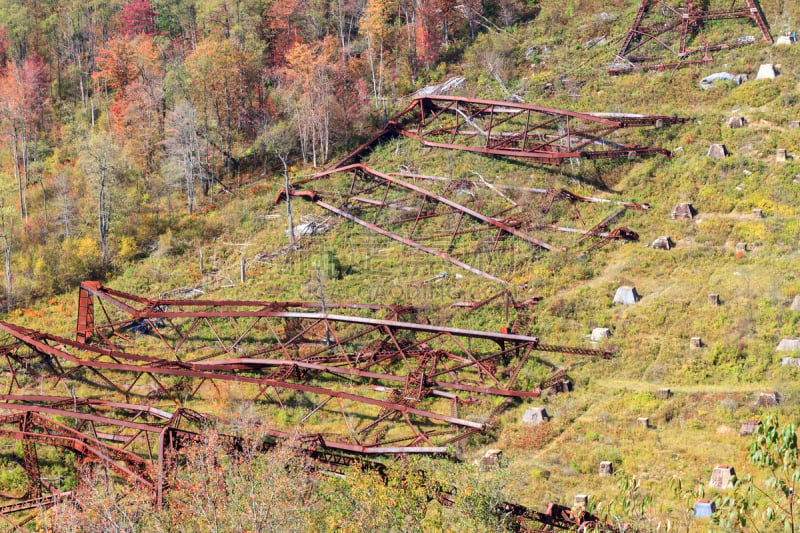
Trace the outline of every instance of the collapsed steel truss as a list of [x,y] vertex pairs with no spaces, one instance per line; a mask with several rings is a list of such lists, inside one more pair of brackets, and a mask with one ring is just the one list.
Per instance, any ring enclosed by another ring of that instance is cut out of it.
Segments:
[[[429,324],[359,316],[294,311],[291,307],[308,308],[312,304],[229,301],[153,300],[105,288],[96,283],[86,281],[80,289],[77,338],[102,344],[92,345],[0,322],[0,330],[10,337],[1,350],[9,373],[8,394],[50,381],[53,388],[68,380],[90,381],[128,400],[134,396],[168,400],[179,406],[197,397],[204,386],[216,389],[224,383],[237,384],[237,395],[255,402],[275,402],[304,426],[329,427],[331,418],[344,418],[336,426],[347,430],[335,434],[325,431],[324,444],[330,448],[366,454],[441,453],[450,445],[486,428],[507,403],[496,405],[480,422],[459,416],[458,410],[481,404],[480,396],[515,398],[538,397],[543,389],[564,382],[563,371],[530,389],[516,386],[521,369],[539,351],[608,358],[611,352],[575,347],[546,345],[533,336],[434,326]],[[121,349],[121,343],[140,342],[152,353],[160,351],[164,357],[145,356]],[[372,306],[340,305],[363,311]],[[97,324],[98,314],[108,317],[108,323]],[[115,311],[124,318],[110,319]]]
[[[94,399],[33,395],[13,396],[0,394],[0,410],[11,414],[0,415],[0,438],[21,442],[24,452],[24,460],[21,465],[27,476],[27,490],[21,495],[1,494],[11,502],[0,505],[0,517],[18,530],[36,515],[31,514],[16,523],[9,515],[28,511],[45,509],[73,498],[74,490],[62,490],[43,476],[37,447],[52,447],[71,452],[74,456],[76,489],[80,488],[86,467],[97,464],[116,478],[148,494],[160,506],[168,486],[167,473],[173,469],[175,460],[187,446],[204,444],[208,440],[203,431],[214,422],[209,417],[188,409],[180,409],[172,413],[147,406]],[[314,467],[343,474],[352,466],[384,472],[383,464],[330,450],[318,435],[310,438],[267,429],[259,441],[221,433],[217,442],[228,452],[235,455],[244,452],[265,453],[281,443],[311,460]],[[594,531],[614,531],[593,514],[550,503],[545,512],[537,512],[515,503],[501,502],[494,510],[497,516],[509,521],[515,530],[530,533],[557,530]],[[429,496],[450,507],[456,500],[453,492],[430,487],[434,493]],[[179,427],[192,424],[199,432]]]
[[[47,508],[72,497],[73,491],[63,491],[43,476],[37,446],[48,446],[70,451],[75,455],[75,477],[80,487],[82,473],[87,465],[100,465],[117,478],[147,492],[160,505],[167,483],[167,475],[177,454],[189,444],[202,444],[207,439],[202,432],[213,424],[213,420],[192,410],[180,409],[172,413],[149,406],[82,398],[35,395],[0,395],[0,411],[11,413],[0,416],[0,438],[20,441],[25,456],[20,466],[26,471],[28,486],[22,495],[0,494],[3,498],[11,501],[0,506],[0,517],[18,528],[35,515],[19,523],[12,521],[7,515],[35,509]],[[219,434],[219,443],[230,453],[242,452],[245,448],[262,453],[283,443],[327,470],[343,474],[345,467],[363,463],[363,459],[328,447],[319,435],[305,436],[265,429],[263,439],[256,442],[232,435]],[[195,431],[180,427],[188,424],[195,426]],[[381,468],[380,463],[367,463],[375,468]]]
[[[541,250],[567,250],[562,246],[557,246],[534,236],[531,232],[561,232],[581,235],[578,244],[587,239],[593,241],[589,248],[596,248],[614,240],[638,241],[637,233],[625,227],[611,228],[611,223],[622,215],[627,207],[646,209],[647,205],[619,202],[622,207],[592,227],[586,226],[576,205],[580,202],[602,203],[600,199],[582,197],[563,190],[516,188],[511,193],[517,201],[504,194],[505,203],[490,216],[481,211],[484,201],[475,193],[480,193],[476,183],[465,180],[450,181],[442,195],[396,176],[382,173],[360,164],[355,164],[320,173],[309,179],[296,182],[294,186],[323,185],[347,176],[347,183],[321,190],[291,190],[291,195],[308,201],[379,234],[421,251],[441,257],[452,264],[495,282],[506,284],[506,280],[464,261],[466,255],[481,255],[487,264],[497,263],[497,252],[517,251],[516,242],[520,245],[518,256],[508,253],[516,263],[507,266],[512,270],[529,261]],[[551,220],[553,202],[563,199],[574,207],[573,215],[585,228],[581,229],[560,226]],[[460,193],[467,193],[475,207],[468,207],[449,198]],[[276,204],[285,199],[287,193],[282,189],[275,200]],[[325,201],[328,197],[336,199],[338,206]],[[349,187],[346,193],[341,192],[341,187]]]
[[622,130],[649,126],[660,127],[685,122],[690,119],[676,117],[615,113],[584,113],[528,104],[449,96],[423,96],[414,99],[410,105],[391,120],[382,132],[335,164],[332,168],[340,168],[360,161],[364,155],[387,138],[402,135],[420,141],[426,146],[467,151],[486,155],[522,158],[548,164],[560,164],[571,159],[605,159],[628,158],[659,153],[667,156],[671,153],[664,149],[632,144],[622,138]]
[[714,21],[737,19],[752,21],[761,33],[761,42],[773,43],[764,17],[756,0],[731,0],[724,2],[716,1],[719,7],[710,8],[706,3],[688,1],[682,4],[673,0],[643,0],[634,20],[610,69],[612,75],[640,70],[664,70],[696,63],[707,63],[711,61],[709,52],[738,47],[755,43],[754,36],[744,36],[732,41],[709,44],[704,41],[695,45],[691,41],[700,37],[706,23]]
[[507,502],[502,502],[496,506],[495,513],[502,517],[507,517],[516,531],[523,533],[547,533],[555,530],[576,531],[583,533],[593,532],[600,533],[614,533],[620,531],[636,532],[626,525],[619,528],[605,522],[598,517],[582,509],[573,510],[567,507],[553,503],[549,504],[544,512],[534,511],[518,504]]

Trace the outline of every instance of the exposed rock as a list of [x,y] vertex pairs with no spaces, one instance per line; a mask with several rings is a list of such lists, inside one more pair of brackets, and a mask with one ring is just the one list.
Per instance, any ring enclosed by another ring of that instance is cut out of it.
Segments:
[[733,74],[726,72],[718,72],[710,75],[702,79],[699,83],[702,89],[707,90],[713,87],[717,82],[722,83],[731,82],[738,86],[749,78],[744,74]]
[[462,77],[453,77],[440,84],[427,86],[420,89],[413,94],[413,97],[440,95],[447,95],[459,89],[463,89],[466,84],[466,78]]
[[655,249],[666,250],[670,250],[675,247],[675,244],[669,236],[661,236],[652,241],[651,247]]
[[584,48],[586,49],[590,49],[596,46],[600,46],[605,44],[607,39],[605,35],[602,36],[585,42],[584,44]]
[[598,342],[604,339],[611,337],[611,333],[609,328],[593,328],[590,339],[594,342]]
[[748,121],[743,117],[739,116],[730,117],[727,122],[728,126],[734,129],[745,127]]

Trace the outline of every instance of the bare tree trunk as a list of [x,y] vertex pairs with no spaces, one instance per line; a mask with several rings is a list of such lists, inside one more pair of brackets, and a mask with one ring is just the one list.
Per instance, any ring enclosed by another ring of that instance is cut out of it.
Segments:
[[6,311],[10,313],[13,303],[13,278],[11,268],[11,240],[10,236],[13,219],[9,219],[9,227],[6,229],[5,216],[3,216],[0,222],[0,236],[3,240],[4,255],[5,263],[6,289]]
[[28,219],[25,198],[22,181],[22,177],[19,165],[18,136],[18,132],[16,126],[12,126],[12,137],[13,159],[14,171],[18,186],[18,199],[19,203],[20,217],[27,225]]
[[283,154],[277,154],[283,165],[284,170],[285,190],[288,225],[289,229],[290,242],[293,246],[296,242],[294,231],[291,204],[290,185],[288,173],[287,159],[287,155]]

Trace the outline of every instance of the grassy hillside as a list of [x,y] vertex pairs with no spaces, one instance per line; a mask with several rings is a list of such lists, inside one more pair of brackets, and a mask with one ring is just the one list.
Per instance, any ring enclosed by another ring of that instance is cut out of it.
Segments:
[[[517,300],[539,296],[531,331],[548,343],[590,346],[588,335],[594,327],[610,327],[613,336],[601,344],[617,350],[613,361],[585,361],[576,356],[547,356],[555,365],[569,368],[575,391],[513,405],[486,436],[467,443],[462,456],[469,463],[490,447],[504,451],[507,498],[536,509],[550,500],[571,505],[575,494],[588,493],[592,502],[609,501],[619,494],[618,481],[631,474],[641,481],[641,493],[655,498],[650,515],[669,520],[680,530],[704,531],[709,526],[688,521],[684,501],[666,488],[675,476],[686,486],[706,485],[715,465],[733,465],[739,474],[750,471],[745,458],[749,439],[738,435],[741,422],[776,412],[782,420],[796,422],[800,393],[798,369],[781,366],[776,346],[783,337],[800,335],[800,313],[788,308],[800,288],[800,129],[790,127],[800,116],[800,45],[779,47],[762,44],[713,53],[714,63],[671,71],[609,76],[606,71],[637,9],[638,1],[543,0],[536,18],[504,30],[486,30],[459,57],[429,74],[432,82],[457,74],[468,78],[463,94],[496,99],[517,95],[527,103],[584,111],[645,113],[693,117],[693,122],[642,133],[638,142],[670,149],[674,157],[652,156],[631,161],[587,162],[559,167],[425,148],[409,139],[391,140],[369,155],[364,164],[388,173],[407,168],[422,174],[536,188],[564,188],[581,195],[651,204],[649,211],[628,211],[620,222],[640,233],[639,243],[613,243],[593,253],[549,252],[527,262],[513,276],[511,290]],[[213,208],[188,216],[178,215],[167,232],[158,226],[149,249],[122,259],[108,286],[142,295],[187,294],[172,290],[192,288],[209,299],[316,300],[319,270],[326,300],[429,305],[426,317],[434,323],[495,330],[505,325],[502,308],[488,306],[472,314],[441,310],[454,302],[484,299],[504,288],[332,216],[311,204],[293,201],[295,221],[323,222],[329,230],[288,246],[284,204],[273,204],[283,176],[254,172],[241,175],[241,185],[218,198]],[[9,321],[69,336],[77,320],[76,294],[72,290],[9,313]],[[775,36],[800,25],[800,5],[793,2],[762,0],[762,8]],[[749,74],[747,83],[700,89],[699,79],[718,71]],[[544,428],[522,426],[522,414],[533,405],[544,405],[553,418]],[[611,300],[620,285],[634,285],[643,298],[634,306],[615,305]],[[692,220],[671,220],[671,211],[679,202],[691,202],[699,214]],[[760,64],[775,63],[780,74],[775,80],[753,80]],[[756,407],[759,392],[778,391],[782,399],[777,407]],[[705,156],[711,143],[725,144],[731,156],[719,161]],[[599,461],[610,460],[621,473],[609,478],[597,476]],[[647,245],[661,235],[669,235],[677,246],[668,252]],[[308,176],[316,170],[299,164],[289,172],[292,180]],[[735,130],[725,124],[730,116],[745,116],[748,126]],[[590,206],[585,211],[595,222],[609,212]],[[247,281],[239,281],[239,260],[246,257]],[[777,148],[788,150],[788,162],[776,162]],[[658,400],[657,389],[669,387],[674,395]],[[710,293],[720,294],[721,306],[708,305]],[[583,43],[603,36],[606,43],[589,48]],[[703,348],[690,349],[691,337],[702,337]],[[649,417],[650,430],[636,424],[637,417]],[[445,279],[424,283],[444,271]],[[531,375],[542,376],[542,368],[530,368]],[[746,251],[737,253],[737,243],[746,243]]]

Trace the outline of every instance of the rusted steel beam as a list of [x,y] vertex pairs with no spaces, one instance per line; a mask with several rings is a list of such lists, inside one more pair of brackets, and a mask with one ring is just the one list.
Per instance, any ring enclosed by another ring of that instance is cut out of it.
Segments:
[[[564,190],[486,185],[489,189],[503,197],[506,206],[497,214],[488,214],[454,201],[447,197],[452,187],[465,187],[476,204],[483,205],[487,199],[475,197],[479,182],[464,180],[445,180],[449,184],[442,195],[393,175],[382,173],[358,163],[323,172],[295,183],[295,187],[303,186],[316,187],[315,191],[292,189],[291,194],[311,201],[322,208],[380,234],[421,251],[438,256],[459,267],[492,280],[506,283],[497,274],[479,268],[462,258],[467,255],[489,254],[489,264],[496,254],[508,248],[498,244],[502,238],[513,245],[523,245],[522,253],[530,253],[531,259],[535,259],[540,250],[566,251],[568,247],[555,245],[531,233],[546,230],[577,233],[584,230],[563,227],[554,223],[544,224],[538,219],[547,213],[555,200],[565,200],[573,205],[578,219],[583,223],[583,219],[577,207],[577,203],[610,204],[642,210],[648,209],[649,205],[579,196]],[[353,174],[347,195],[327,184],[343,173]],[[653,117],[607,114],[615,118],[646,123]],[[543,195],[542,204],[535,207],[529,195]],[[636,232],[619,232],[619,238],[632,237]],[[328,196],[340,199],[338,205],[332,205],[327,200]],[[473,236],[485,233],[487,238],[482,238],[477,242]],[[497,192],[501,188],[510,191],[508,195]],[[422,176],[428,180],[443,181],[429,176]],[[277,197],[281,199],[286,196],[283,190]],[[411,230],[405,235],[400,233],[406,229]],[[391,190],[391,199],[386,200]],[[607,234],[606,238],[617,238]],[[665,120],[659,117],[656,122]]]
[[[179,452],[189,444],[202,444],[208,439],[205,435],[176,427],[181,419],[202,423],[212,419],[198,413],[182,410],[170,415],[170,421],[153,424],[100,416],[78,410],[93,406],[110,406],[94,399],[39,396],[7,396],[8,402],[0,403],[0,411],[17,413],[0,418],[0,438],[20,441],[24,445],[31,446],[35,443],[71,450],[86,462],[100,462],[123,480],[151,494],[154,499],[165,491],[165,469],[170,468],[167,451]],[[338,449],[331,448],[323,437],[318,435],[300,435],[268,430],[267,434],[278,439],[302,455],[307,456],[326,469],[342,473],[344,467],[354,465],[382,471],[384,465],[357,457],[364,454],[431,453],[431,447],[386,446],[375,449],[343,443]],[[27,497],[0,506],[0,513],[11,514],[36,508],[46,508],[72,496],[72,491],[41,495],[42,484],[49,490],[55,490],[38,478],[38,458],[36,464],[25,463],[29,477],[37,480],[39,496]],[[276,441],[258,441],[221,433],[220,442],[228,453],[241,453],[244,449],[262,453],[276,447]],[[149,434],[159,438],[159,453],[157,457],[152,454],[149,438],[135,450],[131,444],[140,434]],[[54,419],[75,421],[76,430]],[[73,400],[73,409],[60,409],[66,400]],[[139,408],[126,403],[120,410],[124,414],[130,407]],[[20,421],[25,421],[25,428],[22,432],[16,428]],[[447,450],[440,446],[435,452],[443,453]],[[146,453],[146,457],[141,457],[133,452]],[[26,405],[32,401],[38,402],[37,406]]]
[[[632,24],[610,69],[612,75],[638,71],[674,69],[691,64],[711,62],[709,52],[746,46],[756,42],[754,38],[741,37],[734,41],[711,43],[703,42],[702,46],[690,49],[689,40],[701,34],[706,23],[717,20],[750,20],[761,31],[761,42],[772,43],[773,39],[757,0],[735,0],[698,5],[691,2],[681,5],[671,0],[643,0]],[[656,16],[663,21],[647,25],[650,15]],[[702,53],[702,57],[697,59],[692,57]]]
[[[514,386],[516,376],[531,357],[529,353],[535,351],[559,351],[569,354],[609,358],[612,352],[575,347],[542,345],[537,337],[517,334],[505,327],[498,333],[467,330],[392,320],[287,311],[272,311],[269,302],[248,302],[262,314],[276,315],[259,319],[285,321],[272,324],[264,322],[258,332],[252,325],[243,324],[233,335],[234,341],[227,341],[222,354],[226,358],[180,363],[183,369],[227,373],[244,372],[261,374],[272,379],[305,383],[324,375],[382,381],[387,384],[406,384],[412,373],[421,371],[426,394],[445,397],[456,391],[514,397],[538,397],[544,387],[522,390]],[[236,305],[227,306],[225,301],[203,301],[215,304],[196,312],[193,299],[183,302],[172,300],[168,306],[161,300],[151,300],[136,296],[138,307],[128,321],[162,319],[161,331],[154,335],[163,340],[173,337],[168,331],[180,325],[179,319],[200,320],[241,318],[241,314],[251,312]],[[477,305],[482,306],[505,295],[507,325],[511,307],[523,313],[536,299],[516,303],[506,290]],[[323,325],[332,344],[322,343],[317,347],[309,344],[309,332],[316,327],[321,335]],[[105,347],[107,355],[115,361],[130,359],[132,355]],[[484,342],[472,347],[481,354],[475,359],[463,347],[466,341]],[[275,331],[284,331],[288,323],[294,324],[294,329],[282,339]],[[255,350],[247,353],[248,336],[257,339]],[[107,325],[99,324],[97,328],[100,333],[89,337],[103,339]],[[154,359],[136,356],[135,361],[155,363]],[[200,329],[194,328],[202,347],[204,337]],[[178,333],[181,343],[186,347],[186,336]],[[126,322],[120,318],[113,326],[122,327]],[[114,298],[126,298],[126,294],[116,291]],[[396,343],[398,335],[404,339],[402,345]],[[486,379],[493,380],[494,384],[481,383]],[[109,292],[103,286],[94,290]],[[221,338],[215,334],[215,342],[222,342]],[[234,350],[239,356],[231,359]],[[129,307],[119,307],[125,313]],[[497,380],[503,375],[503,385]],[[275,353],[278,357],[264,357]],[[414,359],[415,369],[409,364]]]
[[499,278],[472,266],[459,260],[445,252],[436,250],[413,240],[405,238],[399,235],[357,217],[348,212],[321,201],[316,201],[317,205],[340,216],[389,238],[411,247],[429,254],[436,255],[456,266],[494,282],[507,285],[507,281]]
[[[494,511],[499,517],[509,517],[521,531],[550,531],[554,529],[569,531],[596,531],[600,533],[611,533],[622,530],[636,532],[626,525],[619,528],[582,509],[573,510],[567,507],[553,503],[549,503],[545,512],[534,511],[516,503],[508,502],[502,502],[495,507]],[[540,524],[545,527],[533,526],[531,522]]]
[[368,173],[373,177],[419,194],[431,200],[444,204],[481,222],[492,226],[534,245],[551,251],[554,247],[523,232],[505,224],[501,221],[484,215],[474,210],[431,192],[414,184],[407,182],[358,164],[340,168],[333,171],[326,171],[315,175],[314,181],[324,179],[337,172],[358,171]]
[[[485,278],[506,285],[507,281],[457,258],[451,250],[456,244],[457,237],[486,230],[497,232],[498,237],[512,237],[531,247],[532,256],[538,249],[564,251],[499,218],[492,217],[416,185],[358,164],[354,164],[320,173],[309,179],[296,182],[296,186],[324,181],[344,173],[351,173],[353,177],[350,194],[340,205],[335,206],[323,200],[319,191],[312,194],[314,204],[377,233],[416,249],[442,258],[454,265]],[[419,235],[420,220],[425,220],[441,216],[436,227],[444,232],[440,235]],[[390,207],[392,212],[398,209],[415,210],[417,215],[398,219],[382,207]],[[372,222],[361,216],[359,206],[379,207]],[[364,193],[375,191],[374,183],[384,188],[382,194],[372,202],[365,202]],[[395,195],[401,195],[401,200],[393,200],[391,204],[386,204],[385,197],[391,189]],[[409,236],[404,236],[392,228],[410,224]],[[423,240],[443,241],[440,248],[423,244]],[[292,190],[291,194],[298,196],[307,191]],[[362,187],[358,192],[353,190],[356,182]],[[308,194],[301,197],[308,199]]]

